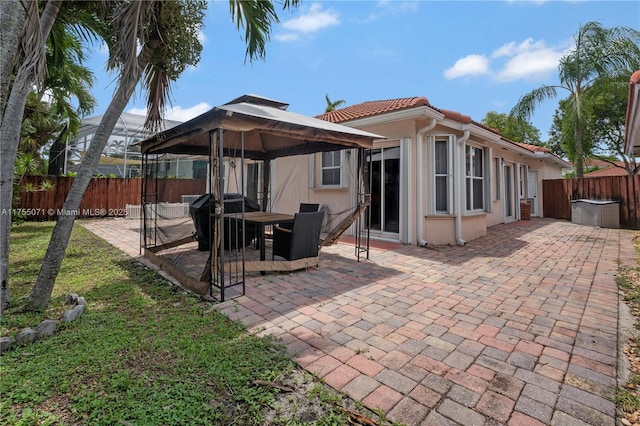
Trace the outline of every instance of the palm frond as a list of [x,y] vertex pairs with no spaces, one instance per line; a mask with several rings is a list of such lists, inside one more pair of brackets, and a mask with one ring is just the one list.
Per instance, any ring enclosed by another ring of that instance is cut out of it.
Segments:
[[161,130],[161,125],[165,111],[166,103],[170,98],[170,82],[166,70],[150,64],[145,72],[145,78],[144,83],[147,93],[147,115],[144,127],[150,131],[155,133]]
[[33,82],[37,83],[44,78],[46,71],[46,60],[43,36],[40,24],[40,16],[37,0],[26,1],[26,18],[22,41],[22,52],[24,56],[20,69],[27,74],[32,76],[33,81],[24,81],[24,83],[29,84]]
[[557,89],[563,87],[559,86],[549,86],[545,85],[522,96],[517,103],[512,109],[509,115],[520,120],[529,120],[538,105],[546,100],[554,98],[557,96]]
[[161,6],[162,1],[156,0],[140,1],[122,2],[113,15],[112,24],[115,29],[115,38],[116,42],[113,47],[113,51],[110,56],[109,67],[118,67],[120,72],[119,82],[127,88],[134,81],[138,81],[140,75],[142,71],[138,65],[138,57],[139,47],[146,41],[145,31],[148,27],[155,19],[153,17],[157,7]]
[[270,37],[270,33],[272,25],[280,21],[276,13],[272,2],[268,1],[254,0],[229,0],[230,10],[232,20],[236,23],[238,30],[242,28],[245,30],[244,39],[247,45],[245,60],[247,59],[251,62],[255,59],[264,59],[266,52],[266,44]]

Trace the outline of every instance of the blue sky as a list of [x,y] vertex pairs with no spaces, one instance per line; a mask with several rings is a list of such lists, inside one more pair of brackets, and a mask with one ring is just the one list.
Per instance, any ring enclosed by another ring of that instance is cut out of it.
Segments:
[[[606,27],[624,26],[640,29],[640,1],[410,1],[392,0],[370,1],[303,1],[295,11],[279,11],[280,21],[273,29],[265,61],[245,62],[245,45],[230,18],[228,2],[220,0],[209,4],[203,31],[204,48],[200,64],[187,70],[173,86],[171,107],[167,112],[167,118],[184,121],[243,94],[256,94],[289,103],[289,111],[314,116],[323,113],[326,106],[325,93],[333,100],[344,99],[347,106],[367,101],[424,95],[435,107],[461,112],[480,122],[489,110],[507,114],[522,95],[542,85],[558,83],[557,65],[561,55],[572,46],[572,38],[584,23],[595,20]],[[97,74],[94,92],[99,103],[93,115],[104,113],[114,89],[113,78],[103,72],[106,56],[102,50],[95,50],[88,65]],[[530,120],[541,132],[542,140],[546,140],[558,100],[543,102]],[[138,94],[125,111],[145,114],[144,97]]]

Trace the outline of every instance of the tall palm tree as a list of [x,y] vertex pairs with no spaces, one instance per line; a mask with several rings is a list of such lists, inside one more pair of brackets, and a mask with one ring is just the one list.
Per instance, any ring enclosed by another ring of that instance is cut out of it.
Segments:
[[[43,310],[48,303],[71,233],[77,210],[96,166],[112,131],[140,80],[147,94],[147,120],[145,126],[152,131],[157,130],[162,120],[165,103],[169,96],[170,82],[177,79],[188,65],[194,65],[198,62],[202,46],[198,40],[198,32],[202,26],[206,0],[157,0],[145,2],[117,2],[111,17],[113,36],[110,40],[109,66],[121,70],[116,92],[103,117],[63,206],[63,211],[71,213],[59,216],[36,282],[30,295],[26,310]],[[239,29],[244,28],[247,48],[245,57],[251,60],[264,57],[266,44],[273,24],[279,21],[272,1],[229,0],[231,15]],[[299,0],[285,0],[282,7],[296,6]]]
[[[28,94],[34,85],[41,83],[45,75],[46,63],[44,41],[48,36],[62,4],[62,0],[51,0],[44,2],[41,10],[38,0],[2,0],[0,4],[0,22],[2,26],[0,49],[0,201],[2,208],[9,209],[12,203],[13,193],[13,178],[20,137],[21,123]],[[4,211],[0,216],[0,316],[9,303],[8,276],[9,272],[8,261],[11,224],[11,215]]]
[[565,118],[572,124],[575,144],[572,160],[577,177],[583,177],[584,171],[585,146],[583,141],[586,118],[586,109],[584,103],[585,93],[605,79],[625,72],[640,61],[640,31],[625,27],[605,28],[597,22],[589,22],[580,28],[574,37],[575,47],[561,59],[559,65],[559,85],[545,85],[522,96],[511,111],[511,115],[523,119],[528,120],[538,105],[544,101],[556,97],[560,88],[569,92],[567,113],[571,114]]
[[[93,73],[81,66],[82,52],[78,35],[88,38],[94,37],[102,26],[97,26],[96,16],[92,9],[96,8],[96,4],[77,0],[66,0],[62,8],[62,0],[2,0],[0,4],[0,18],[2,25],[0,48],[0,146],[0,205],[9,206],[13,196],[12,176],[21,143],[28,142],[20,139],[22,119],[29,94],[35,90],[37,100],[47,91],[54,101],[51,110],[55,115],[66,118],[67,125],[55,130],[72,133],[79,128],[81,116],[93,108],[95,101],[88,89],[92,85]],[[0,219],[0,315],[9,302],[8,278],[8,254],[11,226],[11,215],[4,213]],[[78,22],[83,22],[83,27],[78,26]]]

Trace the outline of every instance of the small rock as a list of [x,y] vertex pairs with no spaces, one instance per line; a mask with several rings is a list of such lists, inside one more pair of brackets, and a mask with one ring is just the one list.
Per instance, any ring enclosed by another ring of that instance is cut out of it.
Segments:
[[56,321],[52,320],[44,320],[36,327],[36,331],[38,338],[40,338],[44,336],[52,335],[54,334],[57,327],[57,325]]
[[76,317],[77,317],[81,316],[85,309],[86,304],[78,304],[74,309],[75,312],[76,310]]
[[78,314],[78,312],[74,310],[76,309],[73,309],[65,311],[60,320],[62,322],[71,322],[77,318]]
[[30,343],[37,339],[37,334],[33,329],[29,328],[26,328],[16,335],[15,344]]
[[7,351],[15,342],[13,338],[5,336],[0,338],[0,353],[3,353]]

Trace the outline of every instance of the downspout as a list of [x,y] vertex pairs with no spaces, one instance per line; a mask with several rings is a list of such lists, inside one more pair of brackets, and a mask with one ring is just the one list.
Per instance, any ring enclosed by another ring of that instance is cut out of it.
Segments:
[[456,139],[457,143],[454,147],[455,155],[454,159],[455,163],[455,180],[458,181],[454,185],[455,190],[457,191],[454,205],[455,209],[455,236],[456,244],[463,247],[466,243],[466,241],[462,239],[462,229],[463,195],[464,191],[461,189],[465,187],[462,166],[462,160],[464,157],[464,145],[470,135],[470,131],[467,129],[463,131],[463,136]]
[[423,199],[423,183],[424,179],[423,168],[423,135],[435,127],[437,123],[437,119],[432,118],[430,123],[426,126],[418,130],[417,135],[417,155],[418,159],[417,166],[418,170],[417,171],[418,176],[417,181],[417,191],[418,195],[417,210],[417,222],[418,220],[417,239],[418,245],[425,247],[427,242],[422,238],[424,225],[423,224],[424,220]]

